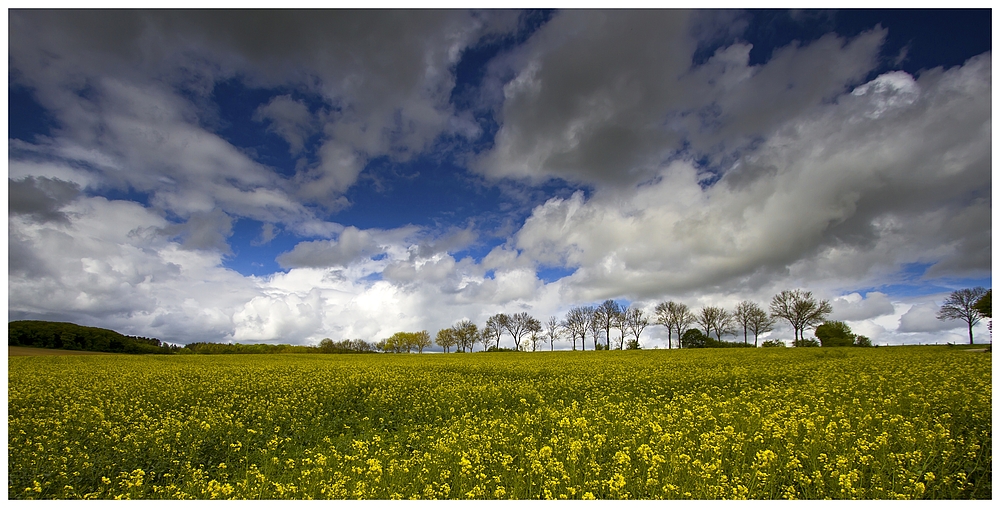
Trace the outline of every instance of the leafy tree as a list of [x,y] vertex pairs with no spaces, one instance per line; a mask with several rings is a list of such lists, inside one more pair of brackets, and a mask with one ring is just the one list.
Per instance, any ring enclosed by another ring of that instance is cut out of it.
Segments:
[[854,346],[857,347],[872,347],[872,343],[870,339],[866,336],[862,335],[858,335],[855,337]]
[[775,339],[770,339],[772,340],[767,340],[762,342],[761,347],[767,347],[765,348],[774,347],[780,347],[784,348],[786,345],[783,341]]
[[550,351],[554,351],[554,341],[561,339],[561,326],[558,320],[555,316],[551,316],[546,323],[545,336],[546,341],[550,344]]
[[817,301],[810,291],[795,290],[784,290],[773,298],[770,306],[772,317],[787,320],[793,328],[796,346],[800,346],[802,334],[806,329],[822,323],[824,319],[833,309],[827,300]]
[[970,344],[974,344],[973,339],[973,326],[981,320],[982,316],[976,308],[977,302],[989,293],[984,287],[975,287],[957,290],[951,293],[939,311],[937,317],[940,320],[961,320],[966,322],[968,326]]
[[409,334],[411,342],[418,351],[418,353],[422,353],[423,349],[431,346],[432,342],[429,333],[425,330],[418,332],[413,332]]
[[[604,331],[606,342],[606,349],[610,349],[610,330],[618,320],[619,316],[622,312],[622,308],[614,300],[608,299],[595,309],[593,317],[595,321],[595,326],[599,326],[599,329]],[[593,332],[597,329],[592,327]],[[595,334],[595,344],[597,339]]]
[[979,313],[981,317],[986,318],[992,318],[991,305],[991,288],[986,293],[977,300],[974,306],[975,310]]
[[453,329],[457,344],[464,353],[467,350],[471,352],[475,343],[476,343],[479,338],[479,334],[478,327],[468,319],[464,319],[452,327]]
[[323,338],[319,344],[319,348],[322,352],[327,353],[333,352],[334,348],[334,342],[329,338]]
[[643,330],[649,325],[649,321],[642,309],[630,307],[625,313],[627,327],[634,337],[634,348],[632,339],[629,342],[628,349],[639,349],[639,338]]
[[435,342],[437,345],[442,347],[445,353],[449,353],[449,348],[456,345],[458,343],[454,328],[446,328],[438,331],[436,335]]
[[671,343],[672,339],[672,333],[676,332],[680,346],[683,331],[695,322],[695,317],[685,304],[669,301],[658,304],[655,308],[656,318],[656,322],[668,328],[668,350],[672,347]]
[[827,321],[817,327],[815,331],[815,335],[820,341],[822,347],[842,347],[853,346],[855,337],[848,325],[841,321]]
[[684,333],[680,338],[681,347],[686,348],[704,348],[710,345],[712,339],[707,335],[695,328],[691,328],[684,332]]

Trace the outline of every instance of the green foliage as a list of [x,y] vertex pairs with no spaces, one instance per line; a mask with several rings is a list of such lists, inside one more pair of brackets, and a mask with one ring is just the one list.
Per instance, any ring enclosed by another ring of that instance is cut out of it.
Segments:
[[848,325],[841,321],[827,321],[816,328],[815,334],[823,347],[848,347],[854,345],[854,335]]
[[866,336],[862,335],[855,335],[854,347],[872,347],[872,343],[870,339]]
[[128,336],[107,329],[81,326],[71,323],[27,320],[8,322],[8,345],[42,348],[137,354],[172,354],[177,348],[173,346],[162,344],[158,339]]
[[814,347],[819,347],[821,346],[820,342],[814,339],[801,339],[795,347],[805,348]]
[[991,294],[992,290],[990,289],[976,301],[974,305],[974,309],[984,318],[992,318]]
[[761,346],[765,348],[784,348],[788,346],[783,341],[776,339],[772,339],[770,340],[766,340],[761,343]]
[[692,328],[685,331],[680,340],[682,348],[704,348],[708,347],[712,340],[712,339],[697,329]]
[[627,341],[626,346],[626,350],[637,350],[641,349],[639,341],[634,339],[631,339]]

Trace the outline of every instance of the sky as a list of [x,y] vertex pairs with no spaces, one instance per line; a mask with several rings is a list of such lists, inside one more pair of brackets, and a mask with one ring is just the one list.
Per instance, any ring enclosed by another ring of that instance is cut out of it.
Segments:
[[[213,342],[316,344],[323,338],[378,340],[399,331],[438,330],[466,318],[482,326],[490,315],[525,311],[541,320],[608,299],[647,310],[668,299],[699,309],[751,300],[766,308],[776,292],[801,288],[831,302],[834,318],[878,344],[962,343],[968,340],[964,322],[936,320],[939,305],[954,289],[991,285],[991,14],[989,10],[692,10],[401,10],[351,11],[18,10],[8,10],[8,318],[68,321],[176,343]],[[644,348],[665,347],[666,329],[650,325],[640,340]],[[791,342],[792,328],[780,324],[768,337]],[[976,326],[977,341],[990,341],[985,322]]]

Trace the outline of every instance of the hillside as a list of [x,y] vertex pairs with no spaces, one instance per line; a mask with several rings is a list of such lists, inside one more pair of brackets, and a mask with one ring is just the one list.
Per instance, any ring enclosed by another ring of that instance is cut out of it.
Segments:
[[171,354],[176,348],[162,344],[158,339],[128,336],[108,329],[82,326],[71,323],[27,320],[8,322],[8,345],[39,348],[137,354]]

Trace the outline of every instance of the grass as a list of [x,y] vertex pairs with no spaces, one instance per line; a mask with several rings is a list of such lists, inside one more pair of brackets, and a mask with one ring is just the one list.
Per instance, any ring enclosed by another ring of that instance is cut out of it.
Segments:
[[576,352],[443,355],[94,356],[11,357],[9,361],[9,498],[302,499],[310,498],[639,499],[837,498],[842,499],[991,499],[991,356],[942,347],[913,348]]

